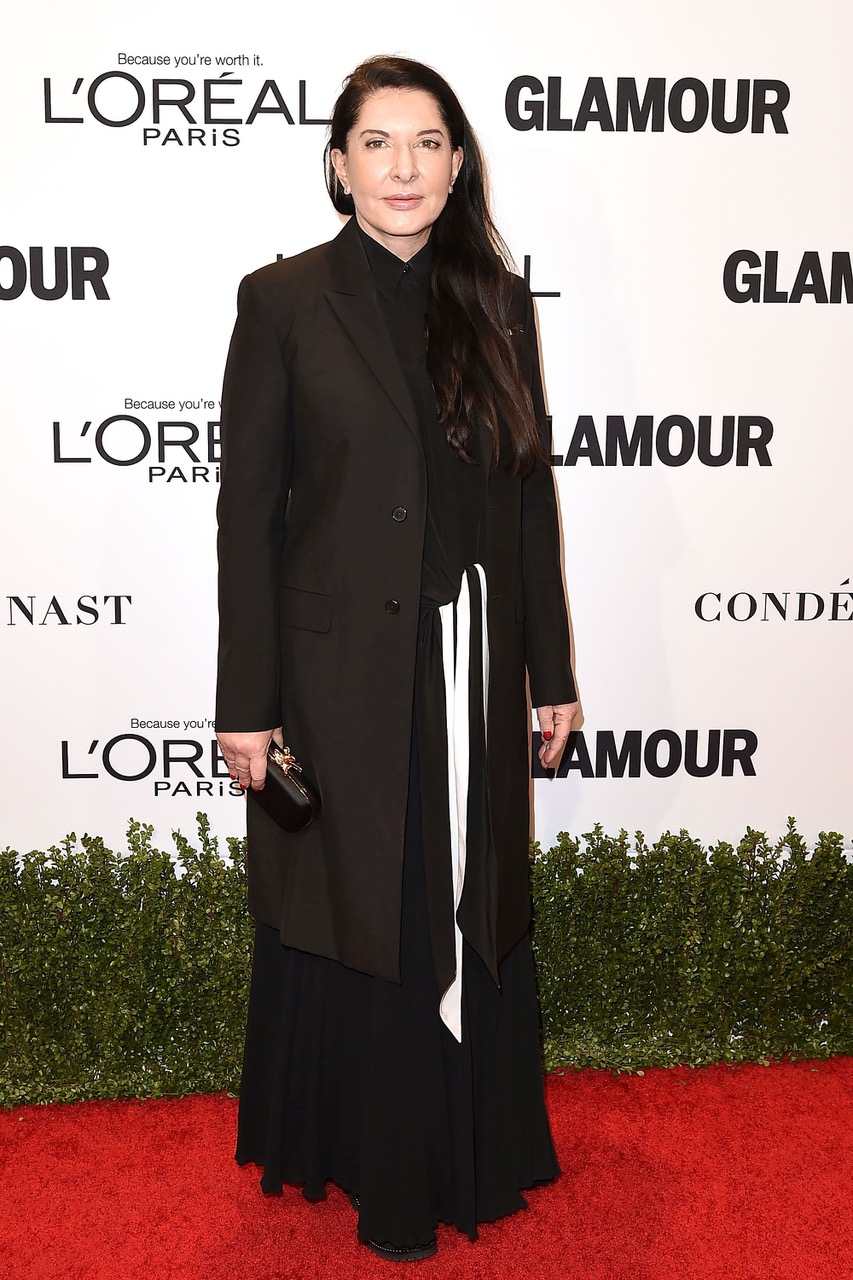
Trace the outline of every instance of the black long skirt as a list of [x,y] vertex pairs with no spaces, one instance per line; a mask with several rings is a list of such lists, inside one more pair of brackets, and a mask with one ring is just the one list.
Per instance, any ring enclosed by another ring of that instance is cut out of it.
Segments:
[[535,977],[529,936],[525,936],[500,964],[498,988],[474,949],[464,942],[461,1044],[441,1021],[425,891],[424,778],[446,779],[446,761],[425,762],[418,703],[442,693],[429,634],[435,611],[422,618],[403,865],[400,984],[364,975],[333,960],[282,946],[277,929],[257,923],[238,1121],[237,1162],[262,1165],[264,1193],[281,1193],[283,1183],[299,1184],[307,1200],[322,1199],[329,1179],[360,1198],[358,1236],[405,1245],[429,1240],[438,1222],[453,1224],[475,1240],[478,1222],[490,1222],[526,1206],[521,1191],[559,1175],[544,1104]]

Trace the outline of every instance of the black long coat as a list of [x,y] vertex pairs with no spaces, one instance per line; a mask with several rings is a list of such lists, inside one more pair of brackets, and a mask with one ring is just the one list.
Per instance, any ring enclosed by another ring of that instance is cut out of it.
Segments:
[[[426,469],[416,411],[376,296],[364,250],[352,219],[333,241],[261,269],[243,279],[225,374],[221,416],[222,458],[218,521],[220,634],[216,718],[218,731],[248,732],[284,725],[284,739],[319,786],[324,808],[313,826],[287,836],[254,803],[248,806],[249,909],[256,919],[279,928],[284,944],[331,958],[377,977],[398,981],[402,865],[418,614],[426,509]],[[553,474],[543,463],[523,481],[483,462],[490,653],[488,752],[493,824],[498,861],[498,961],[529,927],[528,841],[529,755],[525,662],[534,706],[574,700]],[[512,319],[521,367],[530,383],[541,429],[548,443],[532,300],[525,282],[513,276]]]

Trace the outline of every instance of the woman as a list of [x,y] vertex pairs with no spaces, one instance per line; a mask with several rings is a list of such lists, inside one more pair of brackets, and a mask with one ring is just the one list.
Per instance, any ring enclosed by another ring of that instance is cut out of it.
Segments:
[[286,836],[255,803],[248,806],[249,904],[256,930],[236,1159],[262,1165],[265,1192],[300,1183],[308,1200],[322,1197],[327,1179],[345,1189],[358,1210],[358,1238],[383,1257],[406,1260],[431,1256],[439,1220],[468,1232],[525,1204],[520,1190],[558,1175],[542,1094],[535,984],[529,940],[527,670],[543,736],[540,758],[547,767],[560,755],[576,708],[559,553],[557,515],[531,293],[504,265],[489,213],[479,147],[453,91],[434,70],[411,60],[380,56],[357,67],[336,102],[326,155],[328,189],[337,211],[352,216],[333,241],[251,274],[241,284],[222,400],[223,464],[219,505],[220,639],[216,724],[223,757],[244,788],[262,788],[269,737],[284,738],[322,794],[322,813],[304,832]]

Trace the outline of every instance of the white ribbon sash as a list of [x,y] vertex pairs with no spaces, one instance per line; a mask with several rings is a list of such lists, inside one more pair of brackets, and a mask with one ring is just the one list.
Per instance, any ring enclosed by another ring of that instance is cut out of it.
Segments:
[[[439,607],[442,636],[442,656],[446,704],[448,790],[450,829],[450,848],[453,890],[456,963],[455,977],[440,1000],[440,1016],[457,1041],[462,1042],[462,935],[456,917],[464,886],[467,840],[468,799],[470,769],[470,725],[469,720],[471,629],[471,611],[467,569],[463,574],[458,599]],[[489,664],[486,579],[483,566],[475,564],[480,584],[482,631],[482,684],[484,716],[487,721]]]

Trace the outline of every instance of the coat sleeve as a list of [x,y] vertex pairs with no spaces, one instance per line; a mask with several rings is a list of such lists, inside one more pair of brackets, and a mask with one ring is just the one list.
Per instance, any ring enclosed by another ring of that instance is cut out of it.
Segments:
[[[532,703],[534,707],[572,702],[577,698],[571,663],[571,644],[561,565],[559,524],[553,471],[549,463],[537,462],[535,469],[522,481],[522,567],[525,617],[525,648]],[[533,298],[525,283],[526,311],[523,340],[528,344],[528,366],[531,371],[530,386],[537,423],[549,458],[552,450],[551,426],[545,409]]]
[[280,723],[279,608],[284,517],[292,470],[293,436],[288,377],[279,336],[264,304],[256,274],[243,279],[238,294],[238,313],[227,357],[221,406],[220,490],[217,507],[219,638],[216,706],[217,731],[250,732],[274,728]]

